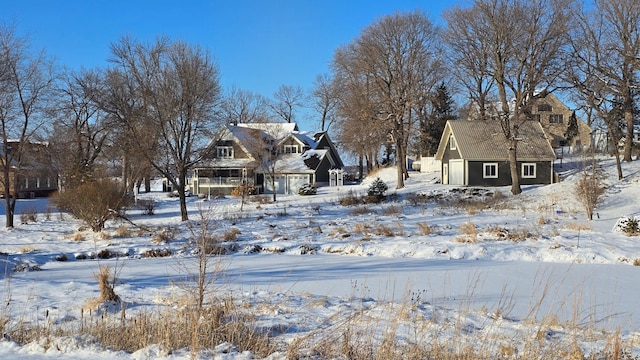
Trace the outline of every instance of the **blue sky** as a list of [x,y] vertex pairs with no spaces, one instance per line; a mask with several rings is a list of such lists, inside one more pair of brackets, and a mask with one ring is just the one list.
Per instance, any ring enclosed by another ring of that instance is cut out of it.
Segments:
[[0,21],[14,24],[20,34],[27,34],[34,49],[46,49],[48,54],[55,57],[57,64],[75,69],[107,66],[110,45],[126,33],[142,41],[153,40],[158,36],[164,35],[206,48],[216,59],[220,69],[222,86],[226,91],[233,85],[241,89],[254,91],[270,98],[280,85],[301,85],[305,91],[310,89],[317,74],[326,73],[335,49],[357,37],[361,30],[379,17],[399,11],[411,11],[418,9],[428,14],[434,22],[438,22],[440,11],[450,3],[445,1],[391,0],[370,1],[360,0],[270,0],[184,1],[94,0],[15,0],[3,2]]

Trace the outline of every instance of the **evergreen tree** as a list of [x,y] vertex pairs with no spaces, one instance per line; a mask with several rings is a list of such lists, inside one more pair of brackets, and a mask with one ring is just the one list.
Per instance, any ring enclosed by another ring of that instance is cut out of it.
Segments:
[[457,119],[457,115],[455,107],[455,103],[447,87],[443,81],[437,88],[432,98],[431,103],[432,108],[431,121],[426,122],[423,131],[426,136],[426,143],[423,144],[424,148],[429,155],[432,155],[436,153],[443,132],[447,121],[450,120]]
[[573,139],[578,135],[578,125],[577,118],[574,110],[573,112],[569,119],[567,128],[564,135],[567,145],[571,144]]

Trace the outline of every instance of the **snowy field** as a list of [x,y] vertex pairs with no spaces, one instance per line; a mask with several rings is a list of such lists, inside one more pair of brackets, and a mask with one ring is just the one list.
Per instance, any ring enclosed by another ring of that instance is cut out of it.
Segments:
[[[565,181],[547,186],[528,186],[519,196],[511,196],[508,189],[463,189],[437,184],[438,173],[411,173],[404,189],[395,190],[395,169],[386,169],[376,174],[389,185],[389,202],[345,207],[338,202],[351,194],[365,194],[371,178],[358,185],[319,189],[316,196],[278,196],[277,203],[246,203],[241,213],[239,198],[188,199],[191,229],[198,229],[199,213],[215,219],[215,234],[237,234],[220,245],[227,254],[210,259],[219,269],[213,286],[216,298],[228,293],[238,304],[254,309],[254,325],[269,332],[281,347],[268,358],[286,358],[285,347],[298,339],[340,332],[346,321],[378,334],[392,327],[402,341],[460,338],[498,349],[508,345],[521,351],[529,342],[527,335],[544,333],[539,342],[578,345],[583,356],[605,352],[615,332],[629,357],[640,356],[640,236],[628,236],[614,228],[621,217],[640,215],[640,161],[623,164],[624,180],[616,180],[614,159],[606,158],[601,161],[608,175],[605,197],[593,221],[588,221],[573,189],[579,173],[570,171],[581,163],[564,160]],[[156,192],[139,196],[155,201],[155,215],[143,215],[141,210],[128,210],[129,219],[148,230],[144,232],[125,222],[109,222],[101,235],[83,229],[78,221],[49,209],[45,199],[19,201],[18,214],[37,210],[38,221],[22,224],[18,215],[15,229],[4,230],[4,217],[0,218],[0,301],[0,318],[9,319],[6,330],[20,321],[35,324],[70,324],[86,315],[80,312],[100,294],[95,275],[102,264],[118,270],[118,284],[115,289],[130,313],[177,306],[182,281],[197,268],[192,232],[180,219],[177,199]],[[60,338],[20,345],[7,336],[0,343],[0,359],[70,359],[189,359],[193,354],[186,349],[168,354],[153,346],[131,353],[109,350],[85,338]],[[203,358],[230,359],[253,359],[255,354],[235,350],[232,343],[199,354]],[[395,308],[409,305],[405,319],[392,319]],[[111,314],[99,305],[91,316],[119,316],[118,310]],[[407,324],[414,324],[424,319],[421,336],[415,334]],[[172,236],[157,242],[154,233],[164,228]],[[150,250],[166,251],[170,257],[146,257]],[[119,258],[97,258],[107,249]]]

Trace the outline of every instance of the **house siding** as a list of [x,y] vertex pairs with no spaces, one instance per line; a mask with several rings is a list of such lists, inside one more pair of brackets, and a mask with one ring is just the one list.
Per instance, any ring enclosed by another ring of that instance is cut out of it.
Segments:
[[[510,166],[508,161],[468,161],[468,186],[508,186],[512,184],[511,177]],[[551,162],[547,161],[518,161],[517,167],[521,185],[550,184],[552,179],[551,170]],[[484,178],[483,173],[484,169],[482,165],[486,163],[498,163],[498,178]],[[536,178],[522,178],[521,173],[522,163],[536,163]]]
[[[590,146],[591,142],[591,128],[583,121],[579,117],[577,118],[578,130],[578,134],[570,143],[566,143],[565,134],[569,124],[569,119],[574,111],[568,107],[553,94],[546,94],[548,95],[536,99],[531,108],[532,115],[539,116],[539,120],[543,128],[550,138],[551,143],[554,148],[562,146],[574,146],[578,145],[586,147]],[[562,115],[562,123],[559,124],[550,122],[551,115]],[[544,109],[544,105],[548,105],[549,109]]]

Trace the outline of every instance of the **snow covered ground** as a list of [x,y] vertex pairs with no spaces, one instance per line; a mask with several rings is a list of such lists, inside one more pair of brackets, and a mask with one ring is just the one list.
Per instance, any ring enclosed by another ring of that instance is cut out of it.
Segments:
[[[578,343],[584,356],[604,351],[612,334],[618,330],[624,346],[633,356],[640,356],[640,317],[638,275],[640,268],[640,237],[630,237],[614,229],[620,217],[640,215],[640,162],[623,163],[624,180],[616,180],[614,159],[606,158],[601,161],[608,175],[606,193],[593,221],[588,221],[574,191],[580,159],[563,161],[567,180],[553,185],[524,187],[521,195],[511,196],[508,189],[463,189],[437,184],[438,173],[412,173],[403,189],[395,190],[395,169],[385,169],[376,174],[389,185],[389,202],[345,207],[338,202],[349,195],[366,193],[371,177],[359,185],[319,189],[316,196],[279,196],[276,203],[249,202],[240,213],[239,198],[229,197],[204,200],[193,197],[188,200],[192,229],[197,229],[199,213],[216,218],[214,232],[230,240],[221,244],[227,254],[212,259],[225,270],[216,276],[216,294],[229,293],[237,303],[265,309],[256,315],[255,325],[270,332],[279,344],[291,344],[294,340],[337,331],[357,313],[362,324],[383,333],[394,320],[403,325],[395,333],[409,342],[427,338],[464,336],[470,343],[491,340],[495,346],[525,347],[528,335],[544,333],[544,342]],[[160,193],[141,194],[141,199],[155,200],[155,215],[144,215],[140,209],[126,212],[132,221],[147,228],[144,232],[125,222],[110,222],[102,235],[81,229],[79,221],[49,210],[45,199],[19,201],[18,215],[36,209],[38,221],[18,225],[14,230],[0,229],[0,301],[0,318],[9,318],[8,328],[18,320],[38,324],[58,324],[79,321],[82,307],[100,294],[94,275],[102,264],[119,270],[119,282],[115,289],[131,312],[174,306],[181,288],[176,285],[196,268],[191,230],[180,219],[177,200]],[[0,358],[41,359],[62,357],[74,359],[190,359],[189,350],[167,354],[155,348],[146,348],[132,354],[108,350],[84,338],[58,338],[54,347],[38,342],[22,345],[8,339],[0,342]],[[204,355],[221,359],[252,359],[252,353],[236,351],[223,344]],[[426,319],[422,337],[402,330],[418,323],[417,319]],[[408,303],[411,307],[406,319],[386,319]],[[172,254],[167,257],[145,257],[153,250]],[[158,242],[160,228],[172,236]],[[105,259],[105,249],[122,257]],[[269,357],[284,358],[284,348]]]

